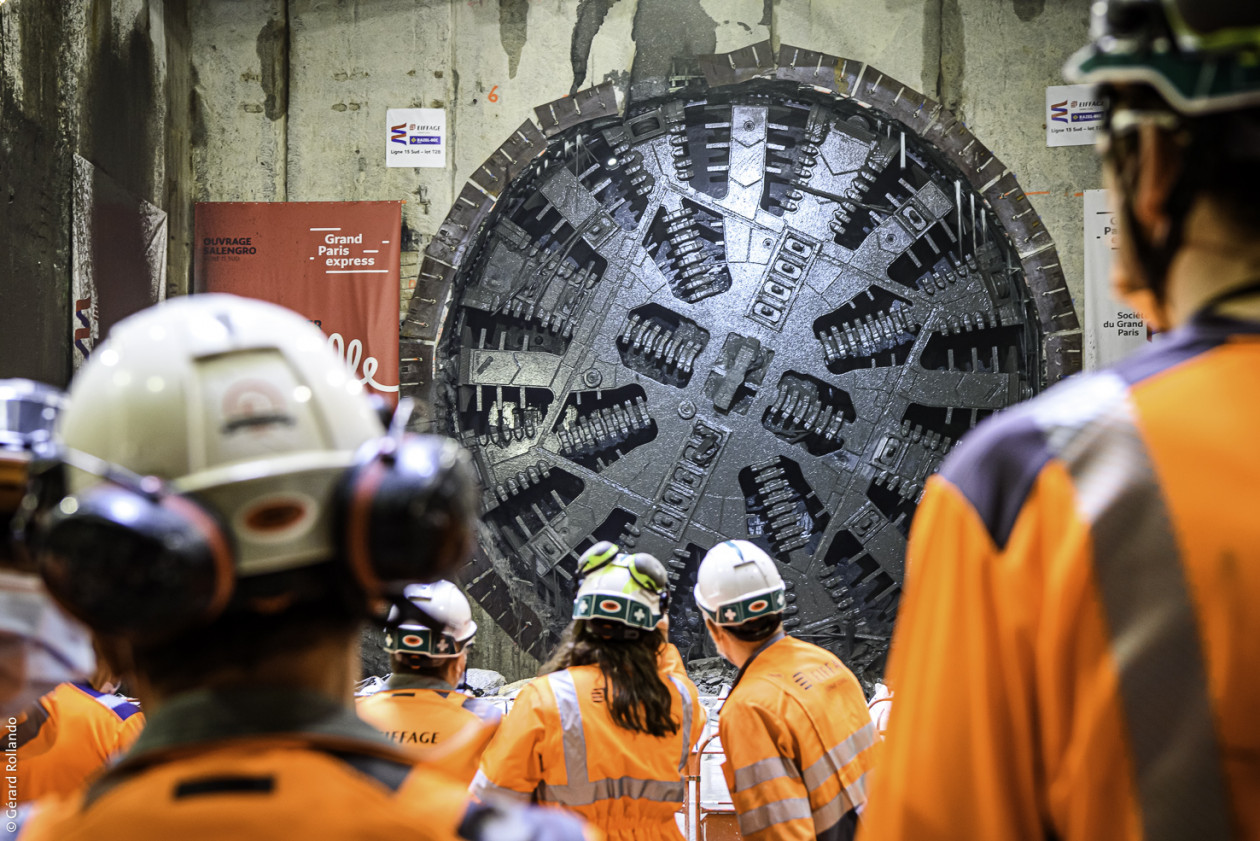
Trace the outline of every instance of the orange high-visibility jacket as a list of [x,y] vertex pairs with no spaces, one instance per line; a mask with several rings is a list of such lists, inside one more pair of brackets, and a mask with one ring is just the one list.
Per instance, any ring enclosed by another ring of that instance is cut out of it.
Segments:
[[498,728],[501,717],[500,709],[489,702],[457,692],[453,687],[439,680],[394,674],[390,679],[388,688],[372,695],[357,699],[357,713],[363,720],[377,728],[400,747],[427,765],[466,785],[473,780],[482,754]]
[[598,666],[577,666],[541,677],[525,686],[484,755],[470,791],[481,800],[502,797],[562,806],[580,814],[610,838],[649,841],[681,838],[674,816],[683,802],[684,786],[681,776],[686,757],[703,732],[706,716],[693,683],[686,677],[679,654],[668,644],[659,659],[660,675],[673,694],[671,714],[680,731],[662,738],[629,731],[614,725],[606,704],[607,688]]
[[1072,379],[986,423],[963,439],[930,484],[911,529],[906,593],[893,643],[889,677],[897,697],[863,832],[868,841],[960,839],[1130,840],[1260,838],[1260,522],[1256,502],[1260,479],[1260,326],[1201,316],[1111,371]]
[[19,717],[17,725],[17,803],[24,803],[53,794],[68,794],[81,788],[87,780],[135,741],[144,725],[144,716],[137,705],[120,695],[99,692],[86,683],[62,683],[42,697]]
[[829,841],[852,838],[858,811],[865,805],[867,777],[876,757],[878,739],[858,680],[840,660],[825,649],[779,633],[766,642],[745,665],[719,713],[719,732],[726,759],[722,769],[739,818],[741,836],[748,841],[774,841],[818,839]]
[[559,825],[541,810],[512,811],[471,802],[464,787],[444,775],[422,767],[339,704],[314,694],[282,690],[252,690],[232,693],[200,691],[167,702],[151,716],[145,731],[127,756],[84,791],[71,796],[36,802],[17,836],[20,841],[266,841],[279,838],[312,841],[354,839],[419,839],[423,841],[473,841],[496,829],[528,841],[579,841],[584,835],[575,821]]

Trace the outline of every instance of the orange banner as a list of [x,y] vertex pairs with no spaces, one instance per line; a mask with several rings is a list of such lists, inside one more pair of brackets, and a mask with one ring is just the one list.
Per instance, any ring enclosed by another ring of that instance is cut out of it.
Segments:
[[399,310],[401,202],[220,203],[196,204],[194,284],[195,292],[223,292],[274,302],[296,311],[318,325],[368,389],[396,403],[399,386]]

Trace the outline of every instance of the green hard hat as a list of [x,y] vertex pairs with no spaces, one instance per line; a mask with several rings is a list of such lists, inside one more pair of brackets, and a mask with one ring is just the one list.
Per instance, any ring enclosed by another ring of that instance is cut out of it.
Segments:
[[1260,106],[1260,4],[1251,0],[1098,0],[1091,8],[1091,42],[1072,56],[1063,70],[1069,82],[1088,84],[1143,84],[1151,86],[1179,113],[1195,116]]

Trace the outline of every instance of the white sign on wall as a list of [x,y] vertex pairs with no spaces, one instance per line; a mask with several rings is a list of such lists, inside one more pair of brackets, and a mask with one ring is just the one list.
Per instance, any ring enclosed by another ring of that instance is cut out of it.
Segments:
[[1113,295],[1110,278],[1112,264],[1118,244],[1115,214],[1110,210],[1107,190],[1089,190],[1084,193],[1084,247],[1085,291],[1084,370],[1096,370],[1114,363],[1145,345],[1149,340],[1146,324],[1139,314]]
[[1045,118],[1047,147],[1089,145],[1095,143],[1101,126],[1104,110],[1104,101],[1093,86],[1087,85],[1047,86],[1046,93]]
[[441,168],[446,166],[447,146],[446,113],[443,109],[388,109],[386,125],[386,151],[388,167],[412,167]]

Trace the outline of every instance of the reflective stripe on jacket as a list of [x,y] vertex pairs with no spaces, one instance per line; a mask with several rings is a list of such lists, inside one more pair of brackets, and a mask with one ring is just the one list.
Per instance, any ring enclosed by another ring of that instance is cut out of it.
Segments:
[[726,761],[722,768],[739,818],[741,834],[748,841],[769,841],[773,839],[851,839],[858,812],[866,802],[867,773],[874,763],[878,739],[858,681],[839,659],[823,648],[779,634],[755,653],[743,670],[719,714],[719,730]]
[[577,666],[539,678],[524,687],[484,755],[471,789],[478,798],[506,797],[559,805],[582,815],[611,839],[677,839],[681,837],[673,816],[682,805],[684,790],[681,774],[688,753],[702,734],[706,716],[693,683],[686,677],[675,649],[668,645],[660,658],[661,677],[671,689],[673,720],[681,725],[677,733],[661,737],[627,731],[614,724],[607,706],[607,688],[598,666]]
[[17,803],[23,803],[54,794],[69,794],[79,789],[111,760],[131,746],[144,726],[145,719],[138,706],[120,695],[99,692],[87,684],[63,683],[43,697],[19,718],[16,732],[17,752],[16,763]]
[[963,439],[926,490],[910,536],[907,586],[893,644],[889,675],[897,696],[865,826],[872,841],[1037,839],[1135,841],[1260,837],[1260,609],[1260,521],[1255,502],[1260,480],[1260,326],[1211,317],[1197,319],[1107,372],[1071,379],[985,423]]
[[391,679],[390,688],[357,700],[358,715],[424,764],[466,785],[472,781],[482,754],[500,725],[500,710],[490,703],[458,692],[448,685],[435,680],[427,689],[421,682]]

